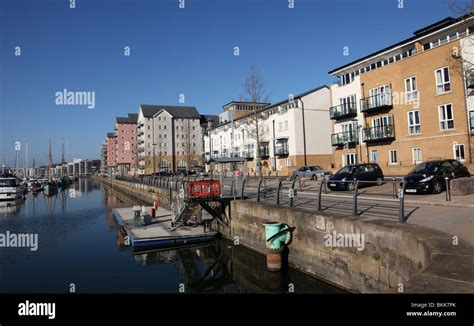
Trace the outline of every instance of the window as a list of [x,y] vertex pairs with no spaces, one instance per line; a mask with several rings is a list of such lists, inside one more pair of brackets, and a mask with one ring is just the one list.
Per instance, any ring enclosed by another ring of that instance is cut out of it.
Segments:
[[420,114],[418,110],[413,110],[415,111],[409,111],[408,114],[408,120],[409,134],[417,134],[421,133],[420,118]]
[[288,121],[285,121],[284,124],[284,130],[288,130]]
[[356,164],[357,160],[357,155],[354,153],[350,153],[348,154],[343,154],[342,157],[342,163],[343,167],[349,165],[351,165]]
[[278,129],[280,132],[283,128],[282,122],[279,122],[278,127],[279,125]]
[[421,148],[413,148],[412,151],[412,157],[413,163],[417,164],[421,162],[422,162],[422,152]]
[[405,91],[406,101],[409,102],[415,101],[418,97],[417,89],[416,78],[414,75],[413,77],[412,77],[405,79]]
[[396,164],[398,163],[397,158],[397,151],[395,150],[389,150],[389,164]]
[[451,104],[447,104],[445,105],[440,105],[439,108],[439,113],[440,129],[443,130],[447,130],[454,129],[454,122],[452,106]]
[[455,144],[453,147],[454,155],[454,159],[455,159],[459,161],[465,161],[465,149],[464,144]]
[[286,158],[285,161],[286,167],[290,167],[292,166],[292,162],[291,158]]
[[449,68],[448,67],[444,67],[435,71],[436,78],[436,82],[437,94],[442,94],[451,91],[450,84]]
[[378,162],[378,150],[371,150],[370,152],[370,156],[371,162],[379,163]]

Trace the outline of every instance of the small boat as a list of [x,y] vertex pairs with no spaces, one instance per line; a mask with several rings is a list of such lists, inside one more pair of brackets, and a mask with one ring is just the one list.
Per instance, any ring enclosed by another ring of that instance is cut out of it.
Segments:
[[0,177],[0,200],[15,200],[19,198],[22,198],[25,192],[25,186],[21,182],[19,178],[13,175],[9,174],[5,174]]
[[32,184],[31,192],[32,190],[32,193],[38,193],[42,191],[43,191],[44,187],[45,186],[40,183],[42,182],[36,181]]
[[58,186],[55,182],[51,180],[44,186],[44,194],[47,196],[52,196],[58,193]]
[[67,187],[71,184],[71,179],[70,181],[69,177],[65,176],[57,180],[57,183],[58,187],[63,189]]

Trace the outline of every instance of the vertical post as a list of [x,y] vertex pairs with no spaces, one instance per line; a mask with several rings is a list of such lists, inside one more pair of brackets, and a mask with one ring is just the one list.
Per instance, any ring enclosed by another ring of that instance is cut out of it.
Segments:
[[405,223],[404,203],[404,197],[406,185],[406,181],[404,179],[403,181],[402,186],[399,190],[399,194],[398,194],[400,202],[399,203],[399,223]]
[[393,197],[396,198],[397,198],[396,182],[396,178],[394,176],[392,179],[393,183],[392,187],[393,193]]
[[445,177],[446,196],[446,201],[451,201],[450,186],[450,181],[448,177]]
[[358,205],[357,200],[359,181],[358,179],[355,183],[354,193],[353,200],[353,207],[352,216],[355,217],[358,215],[358,211],[357,207]]
[[319,189],[318,195],[318,199],[317,210],[320,211],[322,210],[322,192],[323,184],[327,183],[326,182],[325,178],[320,184]]
[[244,197],[244,193],[245,185],[247,180],[245,177],[242,184],[241,197],[242,200]]
[[278,182],[277,192],[276,205],[279,206],[280,204],[280,194],[282,186],[282,178],[279,178],[279,184]]
[[292,183],[290,195],[290,207],[293,207],[294,203],[294,189],[296,180],[295,179]]
[[257,197],[257,202],[260,202],[260,197],[261,187],[263,180],[261,177],[258,184]]

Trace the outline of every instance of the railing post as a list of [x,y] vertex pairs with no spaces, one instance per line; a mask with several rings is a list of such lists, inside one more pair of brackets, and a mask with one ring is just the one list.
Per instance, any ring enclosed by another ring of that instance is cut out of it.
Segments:
[[278,207],[280,204],[280,194],[282,186],[282,178],[280,178],[279,181],[277,189],[277,193],[276,204]]
[[244,197],[244,193],[245,185],[247,180],[245,177],[242,184],[241,197],[242,200]]
[[357,199],[358,199],[357,197],[358,191],[359,181],[358,179],[355,183],[354,193],[353,200],[353,207],[352,216],[354,217],[358,215],[358,211],[357,206],[358,206]]
[[399,223],[405,223],[404,203],[404,202],[406,183],[406,182],[407,181],[403,180],[402,186],[399,190],[398,196],[400,200],[399,205]]
[[263,180],[264,179],[260,179],[259,181],[257,193],[257,202],[260,202],[260,195],[261,187]]
[[317,210],[320,211],[322,210],[322,188],[324,183],[325,185],[326,181],[325,179],[320,183],[318,195],[318,199]]
[[232,177],[232,180],[230,190],[230,196],[234,196],[234,191],[235,181]]
[[393,183],[392,187],[393,191],[393,197],[396,198],[397,198],[396,182],[396,178],[394,176],[392,179]]
[[450,181],[448,177],[445,177],[446,196],[446,201],[451,201],[450,186]]
[[296,180],[295,179],[292,183],[291,190],[289,193],[290,201],[290,207],[293,207],[294,203],[294,195],[295,197],[294,190]]

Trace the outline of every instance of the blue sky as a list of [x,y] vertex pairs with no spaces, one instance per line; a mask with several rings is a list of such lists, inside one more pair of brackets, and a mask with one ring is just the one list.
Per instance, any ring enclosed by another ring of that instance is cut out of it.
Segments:
[[[114,131],[114,117],[137,111],[139,104],[162,104],[179,105],[179,94],[185,94],[185,105],[195,106],[203,114],[217,114],[224,104],[243,95],[242,84],[251,66],[257,67],[262,74],[272,102],[281,100],[291,93],[295,94],[334,81],[327,71],[411,36],[415,30],[455,14],[447,7],[447,0],[404,0],[404,9],[398,9],[398,0],[296,0],[294,9],[288,9],[288,0],[185,0],[185,9],[178,8],[179,0],[76,0],[76,9],[69,8],[69,0],[0,0],[0,163],[14,164],[14,141],[21,141],[23,146],[19,166],[25,166],[24,144],[28,142],[30,167],[33,157],[39,164],[47,161],[48,138],[52,137],[54,161],[60,160],[60,137],[67,139],[68,157],[99,158],[99,149],[106,133]],[[55,93],[63,90],[95,92],[96,107],[90,111],[84,106],[56,106]],[[125,46],[130,46],[131,56],[124,56]],[[239,46],[240,56],[234,56],[234,46]],[[17,45],[21,48],[21,56],[14,56]],[[349,47],[349,56],[343,56],[343,49]]]

